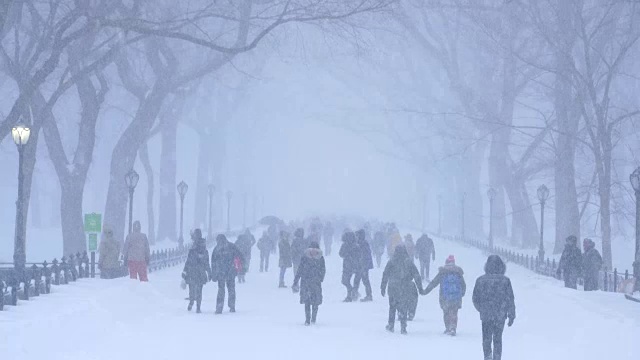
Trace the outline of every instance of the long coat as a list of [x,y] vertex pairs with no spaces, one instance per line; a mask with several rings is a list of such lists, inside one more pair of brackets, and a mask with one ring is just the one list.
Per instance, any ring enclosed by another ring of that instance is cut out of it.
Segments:
[[186,283],[190,285],[197,285],[206,284],[210,278],[211,272],[208,250],[203,246],[196,246],[189,250],[183,272]]
[[562,253],[558,266],[558,271],[562,271],[565,279],[574,279],[578,277],[581,273],[582,261],[582,255],[580,249],[575,245],[566,245]]
[[432,239],[425,235],[423,235],[417,240],[415,248],[416,252],[416,257],[422,261],[426,261],[435,260],[435,249],[434,244]]
[[601,270],[603,261],[601,255],[595,248],[591,248],[583,254],[583,260],[582,265],[584,281],[584,290],[589,291],[598,290],[599,286],[598,287],[599,271]]
[[292,259],[291,246],[288,241],[281,240],[278,245],[279,249],[279,267],[282,268],[291,268],[293,264]]
[[355,273],[359,271],[359,250],[357,245],[355,241],[351,240],[347,240],[342,243],[339,253],[339,257],[343,258],[343,273]]
[[309,246],[306,239],[301,237],[294,237],[291,246],[291,256],[293,263],[299,265],[305,251]]
[[242,265],[245,262],[242,254],[236,246],[235,244],[225,241],[216,245],[212,252],[211,261],[211,275],[213,281],[222,281],[234,279],[237,274],[237,270],[235,266],[235,259],[239,258]]
[[370,270],[374,268],[371,247],[367,241],[358,241],[358,251],[359,255],[358,260],[358,265],[359,271],[366,271]]
[[300,303],[302,304],[321,305],[323,300],[322,293],[322,284],[326,273],[325,260],[320,249],[310,248],[306,250],[294,279],[294,286],[297,286],[300,280]]
[[416,288],[422,292],[421,278],[418,270],[414,263],[409,258],[405,258],[398,261],[394,258],[388,262],[383,273],[381,288],[388,289],[388,294],[390,302],[396,306],[398,310],[405,311],[409,311],[412,307],[415,298]]
[[[440,308],[445,309],[453,307],[459,309],[462,307],[462,299],[466,292],[466,284],[463,276],[464,272],[461,268],[455,265],[445,265],[444,267],[440,267],[437,275],[429,284],[425,291],[427,293],[431,292],[436,287],[440,284],[439,296]],[[452,289],[453,290],[457,294],[452,294]]]
[[98,263],[99,269],[116,269],[120,267],[119,259],[120,251],[120,246],[118,242],[114,240],[112,236],[105,236],[100,243],[99,250],[99,261]]

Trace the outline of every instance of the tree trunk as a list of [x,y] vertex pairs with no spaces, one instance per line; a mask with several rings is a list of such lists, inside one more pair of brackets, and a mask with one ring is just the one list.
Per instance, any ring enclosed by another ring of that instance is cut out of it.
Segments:
[[83,220],[83,201],[84,181],[76,177],[68,177],[65,179],[61,179],[61,219],[63,242],[63,255],[67,256],[81,252],[86,251],[86,244]]
[[31,196],[30,200],[31,216],[31,226],[38,229],[43,227],[42,212],[42,206],[43,198],[41,195],[42,191],[38,185],[41,185],[37,181],[34,185],[32,182]]
[[154,176],[152,166],[149,157],[148,150],[148,146],[146,142],[141,146],[139,152],[139,156],[142,164],[145,170],[145,174],[147,179],[147,196],[146,203],[147,209],[148,231],[148,239],[151,244],[155,244],[156,239],[155,232],[155,226],[154,203],[153,204],[154,196]]
[[163,123],[161,133],[162,144],[161,151],[160,179],[159,215],[158,240],[170,239],[172,241],[177,241],[176,219],[177,215],[176,209],[177,205],[176,196],[176,174],[177,128],[177,119],[172,117],[167,117],[166,122]]
[[199,133],[199,146],[197,168],[197,182],[195,192],[195,199],[194,220],[193,224],[194,228],[208,229],[208,202],[209,198],[208,189],[209,182],[210,146],[211,138],[207,131],[203,131]]

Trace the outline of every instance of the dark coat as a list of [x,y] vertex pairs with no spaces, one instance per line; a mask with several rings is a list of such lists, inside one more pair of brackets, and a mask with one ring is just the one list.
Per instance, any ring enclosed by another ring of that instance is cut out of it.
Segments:
[[415,248],[416,252],[416,257],[422,261],[435,260],[435,249],[434,244],[432,239],[425,235],[423,235],[417,240]]
[[599,273],[602,267],[602,258],[599,252],[595,248],[591,248],[583,254],[583,258],[582,265],[584,281],[584,290],[587,291],[598,290],[598,285]]
[[372,243],[372,250],[374,254],[378,255],[382,255],[384,252],[386,244],[385,236],[383,232],[379,231],[374,234],[374,235]]
[[292,266],[292,257],[291,246],[288,241],[281,240],[279,243],[279,267],[282,268],[291,268]]
[[[455,265],[445,265],[444,267],[440,267],[437,275],[429,284],[425,290],[425,293],[429,293],[436,287],[440,285],[439,300],[441,308],[445,309],[453,307],[460,309],[462,306],[462,298],[466,293],[466,284],[463,276],[464,272],[461,268]],[[444,288],[448,286],[458,287],[460,297],[456,296],[452,297],[448,292],[449,290]]]
[[[417,289],[422,293],[422,281],[418,269],[408,256],[407,251],[402,247],[398,247],[403,249],[403,251],[395,251],[392,259],[387,264],[384,270],[382,280],[381,287],[383,291],[388,288],[388,294],[390,302],[394,304],[400,310],[408,311],[412,308],[415,301]],[[399,252],[404,254],[398,256]]]
[[324,280],[326,272],[325,261],[321,249],[310,248],[306,250],[294,279],[294,287],[297,287],[300,280],[300,303],[302,304],[321,305],[323,300],[322,293],[322,283]]
[[239,236],[238,237],[235,243],[235,244],[238,249],[243,255],[244,259],[247,260],[251,259],[251,252],[252,248],[255,243],[255,238],[251,235],[243,234]]
[[197,245],[189,250],[186,262],[183,271],[183,276],[187,284],[192,285],[199,285],[207,283],[211,275],[211,271],[209,259],[209,253],[204,245],[200,246]]
[[359,250],[354,238],[349,238],[345,237],[342,244],[339,252],[339,256],[343,259],[343,272],[348,273],[355,273],[359,271],[359,261],[360,255]]
[[291,256],[293,263],[297,264],[299,265],[302,258],[306,249],[309,248],[309,245],[304,237],[294,237],[291,246]]
[[212,278],[213,281],[233,280],[237,274],[237,270],[234,263],[236,257],[240,259],[241,264],[245,263],[243,256],[235,244],[226,241],[224,242],[219,242],[213,250],[211,258]]
[[496,255],[491,255],[488,259],[485,268],[485,275],[480,276],[476,281],[472,298],[474,306],[480,314],[481,321],[503,321],[508,318],[515,319],[516,313],[513,289],[509,278],[504,275],[506,271],[506,267],[503,261]]
[[369,244],[366,240],[358,241],[358,251],[359,255],[358,260],[358,267],[360,271],[366,271],[370,270],[374,268],[372,254],[371,249]]
[[265,234],[259,239],[257,243],[257,247],[261,253],[268,253],[271,251],[272,247],[271,241],[268,235]]
[[572,278],[577,277],[581,274],[582,262],[582,255],[580,249],[576,245],[572,244],[567,244],[564,249],[561,256],[558,266],[558,271],[561,271],[564,275],[565,278]]

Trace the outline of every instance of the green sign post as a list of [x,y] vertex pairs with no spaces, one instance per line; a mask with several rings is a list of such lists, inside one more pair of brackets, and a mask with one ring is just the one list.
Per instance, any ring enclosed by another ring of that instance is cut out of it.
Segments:
[[98,235],[102,230],[102,218],[101,214],[93,213],[89,214],[84,214],[84,230],[87,234],[87,240],[88,244],[87,248],[91,255],[91,278],[95,277],[95,253],[98,249]]

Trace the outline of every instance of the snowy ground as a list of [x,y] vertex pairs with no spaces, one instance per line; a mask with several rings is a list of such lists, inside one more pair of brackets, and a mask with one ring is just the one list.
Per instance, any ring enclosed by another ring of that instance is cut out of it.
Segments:
[[[437,241],[438,264],[449,254],[454,254],[459,265],[465,269],[469,289],[460,314],[459,335],[455,339],[442,334],[443,327],[436,292],[421,298],[416,320],[409,325],[409,336],[384,332],[387,314],[387,301],[379,296],[380,269],[372,273],[375,302],[343,304],[344,291],[340,283],[340,263],[336,257],[329,258],[324,296],[326,302],[321,306],[317,325],[309,328],[303,326],[303,307],[290,289],[277,289],[277,268],[261,275],[257,271],[256,254],[246,284],[238,285],[238,313],[214,315],[216,286],[211,283],[204,290],[203,314],[187,313],[185,293],[179,286],[181,269],[177,267],[150,274],[150,283],[144,284],[126,279],[104,280],[83,280],[67,287],[53,287],[56,293],[11,307],[0,313],[0,354],[6,359],[80,359],[84,360],[218,358],[247,359],[257,357],[264,359],[372,359],[391,358],[482,359],[479,318],[469,299],[475,279],[482,271],[484,256],[475,250],[452,243]],[[640,305],[624,299],[620,294],[577,292],[563,289],[558,281],[537,276],[516,266],[509,266],[508,273],[514,285],[518,315],[514,326],[505,330],[504,359],[579,359],[584,360],[613,358],[617,360],[637,359],[640,354]],[[292,282],[290,272],[286,282]]]

